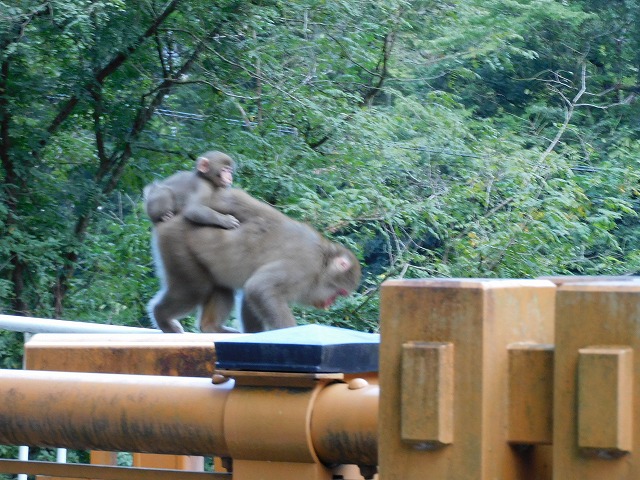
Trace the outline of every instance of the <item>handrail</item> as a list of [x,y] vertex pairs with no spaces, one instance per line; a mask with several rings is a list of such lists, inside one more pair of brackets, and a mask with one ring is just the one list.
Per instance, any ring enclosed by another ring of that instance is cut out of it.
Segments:
[[34,475],[50,475],[62,478],[97,478],[109,480],[173,480],[177,478],[185,480],[202,480],[231,479],[232,475],[228,473],[198,472],[168,469],[126,467],[78,464],[61,464],[52,462],[36,461],[27,461],[0,459],[0,472],[12,474],[23,472]]
[[162,333],[161,330],[146,328],[104,324],[74,321],[49,319],[8,315],[0,315],[0,329],[29,333]]
[[[163,333],[159,330],[146,328],[73,321],[48,319],[22,316],[4,315],[0,314],[0,330],[4,330],[22,332],[27,334],[44,333],[86,333],[90,334],[107,333]],[[57,451],[57,463],[66,464],[66,449],[59,449]],[[25,446],[21,446],[19,456],[20,461],[28,459],[29,448]],[[18,480],[24,480],[28,479],[26,473],[18,473]],[[31,470],[22,468],[20,472],[28,472]]]

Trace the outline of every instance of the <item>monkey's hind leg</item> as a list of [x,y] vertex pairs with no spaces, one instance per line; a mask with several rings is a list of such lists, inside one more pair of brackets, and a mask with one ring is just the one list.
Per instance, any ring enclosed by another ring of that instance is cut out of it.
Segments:
[[233,290],[217,287],[211,293],[204,303],[199,306],[198,322],[201,331],[208,333],[238,333],[238,331],[230,327],[223,326],[224,322],[228,319],[234,306],[234,294]]
[[173,216],[177,209],[177,202],[173,191],[168,187],[157,182],[155,182],[144,187],[144,203],[147,214],[154,224],[165,221]]
[[164,332],[169,333],[184,333],[184,329],[178,319],[185,316],[194,309],[195,303],[190,302],[183,297],[174,296],[168,291],[163,289],[155,295],[148,305],[148,313],[153,323]]

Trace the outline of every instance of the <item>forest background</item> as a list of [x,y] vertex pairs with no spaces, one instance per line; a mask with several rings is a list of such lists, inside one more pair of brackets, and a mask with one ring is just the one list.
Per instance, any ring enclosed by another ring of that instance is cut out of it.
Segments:
[[[149,327],[146,304],[158,288],[150,253],[150,224],[141,206],[143,185],[183,169],[192,169],[195,156],[211,148],[229,153],[239,164],[235,185],[354,249],[364,266],[364,279],[358,292],[327,312],[298,308],[300,322],[318,322],[376,332],[379,286],[387,277],[453,277],[532,278],[545,275],[632,275],[640,272],[638,225],[640,136],[640,1],[523,0],[378,0],[374,2],[355,0],[259,0],[25,1],[0,2],[0,313]],[[19,367],[22,337],[5,331],[0,336],[0,367]]]

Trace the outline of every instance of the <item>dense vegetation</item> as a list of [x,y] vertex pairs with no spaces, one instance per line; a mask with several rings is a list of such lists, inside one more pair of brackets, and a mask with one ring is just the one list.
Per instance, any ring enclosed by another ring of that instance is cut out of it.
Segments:
[[[193,158],[207,149],[225,150],[240,163],[236,184],[294,217],[304,221],[355,249],[366,270],[360,291],[329,312],[299,310],[301,321],[320,321],[367,330],[377,329],[377,294],[380,283],[390,277],[534,277],[553,274],[633,274],[640,270],[636,214],[640,195],[639,173],[640,7],[636,1],[472,0],[441,2],[425,0],[305,0],[290,2],[275,0],[147,0],[138,2],[81,0],[49,1],[26,0],[0,3],[0,309],[1,313],[149,326],[144,306],[157,288],[149,251],[150,225],[141,208],[141,188],[150,181],[193,166]],[[4,336],[4,351],[14,352],[13,336]],[[6,355],[3,366],[15,365],[19,356]]]

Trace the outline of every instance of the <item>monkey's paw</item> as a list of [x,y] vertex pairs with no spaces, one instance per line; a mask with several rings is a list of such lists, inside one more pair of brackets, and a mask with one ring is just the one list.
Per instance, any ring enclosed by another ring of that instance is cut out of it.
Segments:
[[238,219],[232,215],[226,215],[223,227],[229,229],[234,229],[239,227],[240,223]]

